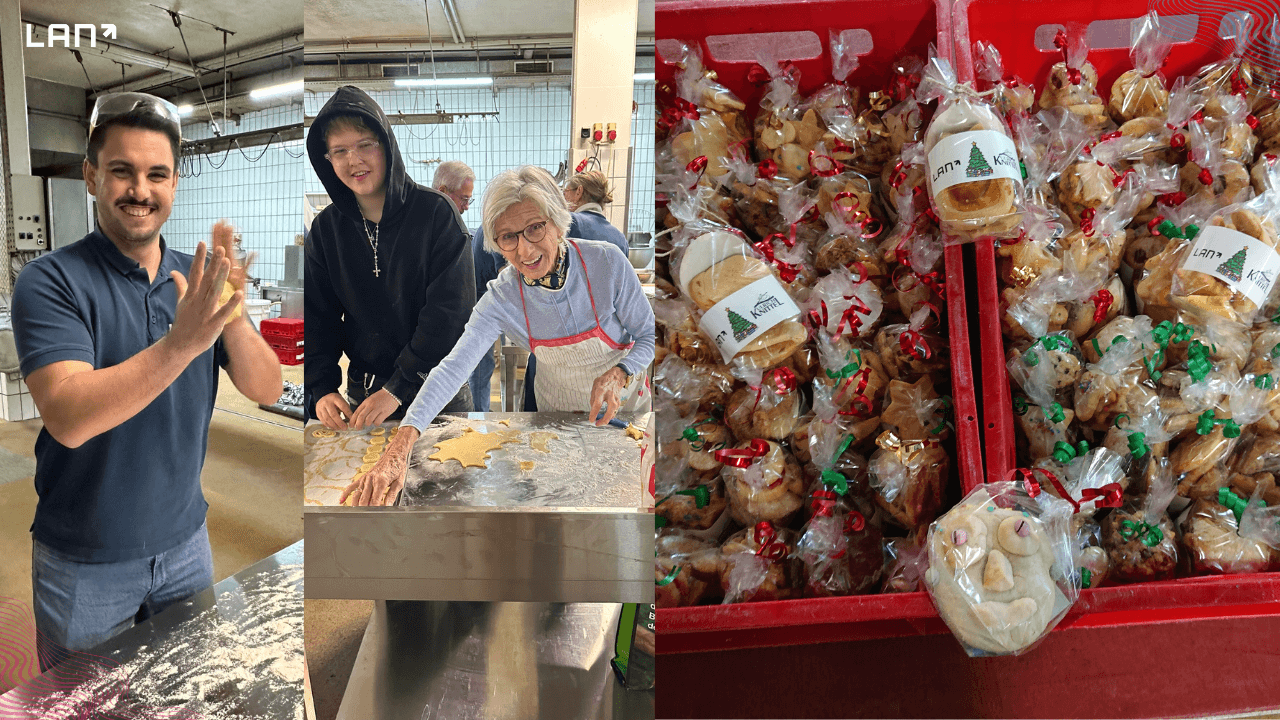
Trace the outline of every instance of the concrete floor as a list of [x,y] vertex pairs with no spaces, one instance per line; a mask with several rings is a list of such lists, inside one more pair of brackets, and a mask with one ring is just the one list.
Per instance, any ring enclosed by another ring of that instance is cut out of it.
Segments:
[[[303,448],[300,422],[261,409],[238,393],[223,371],[209,435],[209,447],[202,478],[203,492],[209,504],[207,519],[213,555],[216,582],[302,539],[301,466]],[[37,499],[31,477],[0,485],[0,602],[15,603],[26,611],[25,621],[30,622],[31,586],[31,543],[29,531]],[[38,420],[0,423],[0,447],[25,457],[34,457],[34,442],[43,424]],[[6,649],[12,657],[31,659],[26,671],[17,677],[0,675],[0,694],[16,682],[24,681],[34,666],[34,635],[26,628],[29,646]],[[284,379],[301,384],[303,377],[302,366],[285,366]]]

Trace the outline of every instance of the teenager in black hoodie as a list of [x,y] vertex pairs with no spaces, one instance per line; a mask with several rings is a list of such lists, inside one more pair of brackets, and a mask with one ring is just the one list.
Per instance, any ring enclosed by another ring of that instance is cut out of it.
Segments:
[[[443,193],[417,184],[408,176],[389,122],[382,110],[367,94],[352,85],[339,88],[317,115],[306,140],[309,159],[333,202],[314,219],[306,249],[305,290],[305,380],[311,414],[332,429],[359,428],[402,417],[407,403],[415,397],[427,373],[448,354],[461,335],[475,303],[474,273],[468,233],[457,211]],[[471,392],[465,384],[443,412],[470,412]],[[341,374],[338,362],[343,352],[348,356],[347,399],[340,394]]]

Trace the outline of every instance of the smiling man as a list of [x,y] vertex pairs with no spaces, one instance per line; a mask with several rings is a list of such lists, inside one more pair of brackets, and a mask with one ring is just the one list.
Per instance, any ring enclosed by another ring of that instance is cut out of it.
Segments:
[[[427,374],[450,352],[461,335],[475,301],[469,237],[457,208],[442,192],[416,184],[406,171],[389,121],[378,105],[360,89],[344,85],[328,100],[313,122],[306,142],[310,161],[333,202],[314,219],[307,247],[305,302],[306,387],[313,416],[332,429],[360,428],[403,416],[405,402],[414,398]],[[472,407],[470,388],[463,386],[444,408],[444,412],[468,412]],[[339,362],[344,353],[348,360],[346,397],[341,393],[342,375]]]
[[33,590],[39,659],[43,671],[63,660],[67,652],[87,649],[212,584],[213,569],[200,482],[220,365],[243,394],[260,403],[275,403],[282,390],[280,366],[269,346],[241,314],[246,269],[231,262],[232,228],[224,223],[215,227],[212,254],[200,242],[193,257],[168,248],[160,232],[171,211],[177,184],[180,126],[175,106],[140,92],[100,97],[93,112],[83,176],[97,203],[97,229],[78,242],[32,261],[20,272],[13,294],[13,324],[21,367],[44,424],[36,443],[38,505],[33,526]]

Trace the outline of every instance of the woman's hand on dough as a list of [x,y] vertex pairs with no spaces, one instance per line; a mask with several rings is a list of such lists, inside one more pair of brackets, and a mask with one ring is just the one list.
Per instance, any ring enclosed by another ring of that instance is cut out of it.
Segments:
[[407,467],[407,452],[403,455],[389,447],[388,450],[369,472],[352,482],[345,490],[340,500],[340,504],[346,504],[349,496],[352,500],[350,505],[357,506],[389,505],[394,501],[403,485]]
[[[615,415],[621,404],[619,394],[627,379],[627,375],[617,366],[611,368],[594,381],[590,398],[589,418],[595,425],[600,426],[607,424]],[[597,415],[602,404],[607,405],[606,411],[597,421]]]
[[339,392],[333,392],[321,398],[316,405],[316,416],[325,426],[332,430],[348,430],[347,419],[352,418],[352,410],[347,402]]

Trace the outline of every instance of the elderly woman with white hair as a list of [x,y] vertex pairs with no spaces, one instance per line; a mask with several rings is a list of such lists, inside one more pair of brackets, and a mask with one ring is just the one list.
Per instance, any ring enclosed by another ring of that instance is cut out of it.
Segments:
[[503,256],[508,263],[475,306],[463,334],[451,353],[430,372],[407,412],[400,429],[375,467],[345,489],[342,501],[352,496],[355,505],[379,505],[393,502],[403,484],[412,444],[461,386],[501,333],[530,349],[540,364],[534,387],[539,410],[585,412],[596,425],[606,424],[619,411],[647,411],[651,397],[645,372],[655,352],[654,315],[626,255],[609,243],[566,238],[572,219],[553,177],[540,167],[525,166],[496,176],[484,193],[482,221],[486,248]]

